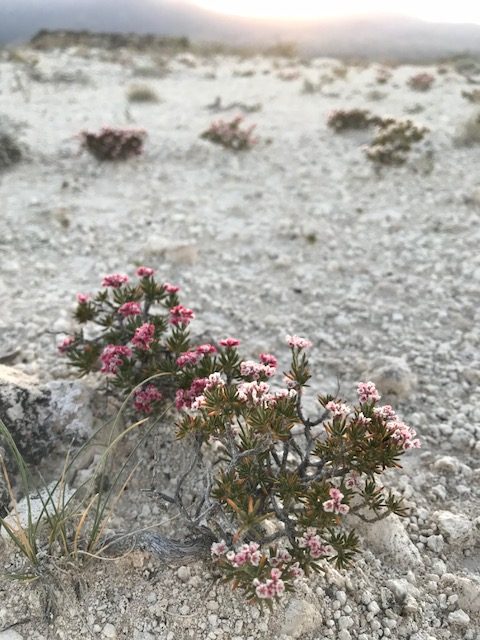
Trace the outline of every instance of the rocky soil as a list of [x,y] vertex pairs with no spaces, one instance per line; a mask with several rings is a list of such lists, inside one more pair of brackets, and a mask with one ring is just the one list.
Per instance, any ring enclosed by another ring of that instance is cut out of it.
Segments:
[[[184,303],[196,310],[195,332],[213,337],[238,336],[250,355],[269,350],[287,367],[286,333],[298,333],[314,341],[315,391],[332,392],[339,378],[343,397],[353,396],[353,383],[367,375],[422,438],[422,449],[408,454],[402,471],[388,474],[387,482],[403,494],[412,510],[404,521],[393,517],[367,528],[359,526],[364,551],[353,570],[341,573],[329,568],[269,614],[247,604],[233,591],[214,582],[208,564],[166,567],[144,552],[129,553],[123,560],[94,562],[81,572],[73,566],[62,571],[55,618],[44,618],[44,592],[34,585],[0,580],[0,639],[109,638],[141,640],[357,639],[476,640],[480,638],[480,358],[480,206],[480,145],[460,146],[454,142],[474,107],[461,96],[470,86],[453,68],[396,67],[387,84],[376,84],[378,65],[348,68],[345,76],[338,61],[319,59],[306,64],[289,60],[178,56],[163,61],[125,51],[115,55],[83,48],[39,53],[25,49],[13,55],[4,53],[0,63],[0,115],[10,118],[22,146],[24,159],[0,174],[0,300],[0,361],[16,370],[1,371],[2,408],[12,410],[3,390],[15,376],[55,412],[54,435],[58,444],[39,464],[47,476],[59,471],[66,441],[102,413],[92,398],[96,380],[77,383],[56,352],[56,342],[73,328],[70,317],[76,291],[94,292],[105,272],[132,272],[139,263],[154,266],[166,280],[182,285]],[[375,169],[362,152],[369,132],[334,134],[325,124],[331,108],[367,108],[380,115],[408,116],[431,130],[426,141],[404,167]],[[262,104],[262,110],[247,115],[247,122],[256,123],[260,142],[253,151],[235,155],[198,138],[217,114],[209,107],[219,95],[224,103]],[[130,162],[100,164],[79,150],[78,131],[105,124],[144,126],[149,134],[144,155]],[[133,529],[166,518],[152,497],[141,490],[151,482],[133,482],[114,524]],[[183,460],[168,423],[145,454],[145,468],[169,485]],[[158,103],[127,103],[127,89],[138,82],[147,83],[161,97]],[[421,94],[406,87],[408,78],[421,69],[435,74],[434,88]],[[0,563],[5,571],[19,564],[8,544],[0,543]],[[61,406],[63,393],[67,404],[77,400],[79,412]],[[41,406],[35,426],[44,438]],[[18,406],[9,417],[24,416]],[[301,91],[307,79],[311,91]]]

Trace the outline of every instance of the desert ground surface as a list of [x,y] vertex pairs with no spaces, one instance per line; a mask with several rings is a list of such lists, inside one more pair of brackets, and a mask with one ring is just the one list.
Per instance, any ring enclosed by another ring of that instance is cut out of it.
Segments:
[[[23,48],[14,55],[4,52],[0,62],[0,112],[23,146],[23,160],[0,173],[0,354],[3,364],[43,386],[76,377],[57,353],[56,344],[74,328],[71,317],[76,292],[95,292],[106,272],[131,273],[142,263],[157,268],[159,277],[182,286],[183,303],[195,310],[194,335],[210,337],[238,336],[247,355],[272,352],[288,367],[287,333],[302,335],[312,340],[313,392],[333,392],[339,379],[343,396],[349,400],[359,379],[372,379],[420,436],[423,448],[407,453],[402,470],[387,473],[386,482],[406,498],[411,514],[403,520],[393,517],[360,531],[363,549],[353,569],[339,572],[330,567],[283,600],[271,613],[248,604],[227,585],[216,584],[208,562],[166,567],[148,553],[134,552],[119,560],[96,560],[81,571],[66,567],[56,594],[58,611],[46,616],[42,589],[38,585],[0,579],[0,639],[17,640],[115,638],[129,640],[291,640],[377,640],[478,640],[480,636],[480,250],[480,145],[458,145],[463,125],[476,108],[461,95],[475,86],[451,64],[425,67],[396,66],[386,84],[377,84],[378,64],[346,66],[334,59],[242,58],[181,54],[160,59],[151,55],[77,48],[42,52]],[[168,488],[183,462],[171,418],[144,449],[141,475],[124,495],[112,528],[127,529],[164,521],[163,530],[175,534],[175,527],[148,491],[153,479]],[[335,133],[326,126],[330,110],[355,107],[412,120],[430,131],[401,167],[376,167],[363,153],[372,131]],[[143,156],[125,162],[101,163],[80,149],[78,132],[104,125],[144,127],[148,133]],[[213,120],[243,113],[247,124],[256,124],[257,146],[237,154],[198,138]],[[97,377],[79,381],[83,399],[73,415],[97,423],[104,409],[95,397]],[[59,435],[58,445],[39,466],[49,478],[60,468],[67,440]],[[133,103],[126,98],[131,85],[146,84],[159,95],[157,102]],[[423,70],[435,77],[431,90],[418,93],[407,86],[408,78]],[[22,560],[5,540],[0,547],[1,570],[13,571]],[[242,103],[223,113],[213,106],[218,96],[223,104]]]

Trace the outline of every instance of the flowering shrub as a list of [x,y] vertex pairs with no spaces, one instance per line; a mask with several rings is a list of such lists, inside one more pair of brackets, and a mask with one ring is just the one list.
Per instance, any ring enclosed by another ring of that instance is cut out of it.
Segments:
[[246,129],[242,129],[241,125],[243,121],[243,116],[238,116],[229,122],[221,120],[212,123],[210,127],[200,135],[201,138],[223,146],[234,151],[247,150],[251,149],[259,140],[252,135],[256,125],[252,125]]
[[428,73],[420,73],[414,75],[409,78],[408,82],[408,86],[412,89],[416,91],[428,91],[431,87],[434,81],[434,76]]
[[[303,397],[311,377],[308,353],[312,342],[299,336],[286,336],[290,352],[290,367],[276,383],[278,362],[274,354],[262,353],[255,359],[246,359],[239,353],[240,340],[230,337],[213,344],[191,345],[189,327],[195,313],[179,303],[177,286],[157,283],[151,268],[139,267],[134,284],[126,275],[114,274],[104,277],[102,290],[92,298],[79,293],[76,317],[84,329],[63,341],[59,348],[82,373],[98,369],[126,392],[143,381],[134,394],[135,409],[154,416],[166,390],[174,394],[179,413],[176,436],[192,448],[187,470],[179,476],[173,495],[158,493],[162,499],[179,510],[190,533],[208,541],[213,561],[222,578],[240,588],[248,599],[271,605],[311,572],[321,571],[324,561],[340,567],[348,566],[358,550],[358,540],[347,519],[350,513],[370,523],[391,513],[406,515],[402,502],[380,484],[377,477],[386,469],[399,467],[400,458],[407,450],[420,446],[414,430],[402,422],[390,405],[379,406],[380,395],[372,382],[358,383],[356,403],[351,406],[334,395],[318,396],[319,412],[314,418],[304,414]],[[200,464],[206,464],[204,487],[195,482],[197,495],[183,498],[182,487],[187,477]],[[156,373],[169,373],[170,385],[161,390],[155,378],[147,380]],[[87,339],[86,326],[92,324],[98,330]],[[205,449],[211,448],[210,463],[203,463]],[[162,547],[156,538],[155,549]]]
[[82,147],[86,149],[96,158],[101,161],[108,160],[124,160],[141,154],[143,150],[143,145],[146,135],[146,130],[138,128],[118,128],[104,127],[98,133],[83,131],[80,135]]
[[392,73],[389,69],[382,67],[380,68],[379,68],[376,74],[375,81],[376,79],[377,84],[386,84],[392,77]]
[[428,131],[426,127],[419,127],[410,120],[397,120],[393,118],[384,118],[377,121],[379,128],[371,143],[366,147],[365,151],[368,158],[374,162],[386,165],[400,165],[405,162],[413,144],[420,142]]
[[0,117],[0,171],[8,168],[22,159],[22,149],[14,134],[10,129],[8,121],[2,117]]
[[356,109],[352,109],[350,110],[336,110],[330,113],[327,120],[327,125],[335,131],[340,132],[350,129],[365,129],[372,125],[375,119],[368,110]]

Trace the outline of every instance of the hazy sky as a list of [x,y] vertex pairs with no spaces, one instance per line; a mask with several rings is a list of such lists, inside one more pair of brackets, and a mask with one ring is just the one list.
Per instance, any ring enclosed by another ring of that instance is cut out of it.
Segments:
[[404,15],[433,21],[448,22],[472,22],[480,24],[480,0],[390,0],[386,2],[379,0],[228,0],[191,0],[199,6],[223,13],[243,16],[287,18],[308,18],[332,16],[358,15],[365,13],[390,13]]

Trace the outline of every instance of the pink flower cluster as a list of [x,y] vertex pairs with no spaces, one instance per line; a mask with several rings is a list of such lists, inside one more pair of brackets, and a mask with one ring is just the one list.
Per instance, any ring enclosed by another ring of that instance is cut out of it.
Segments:
[[124,363],[124,358],[128,358],[131,357],[132,353],[131,349],[127,346],[110,344],[104,348],[100,357],[102,364],[101,371],[102,373],[115,374],[118,372],[118,368]]
[[267,383],[263,382],[251,381],[253,382],[248,382],[240,383],[237,387],[237,396],[240,401],[255,405],[259,405],[268,401],[270,388]]
[[334,417],[345,417],[351,412],[351,408],[347,404],[343,403],[339,403],[334,401],[329,401],[324,407],[332,413]]
[[259,550],[259,544],[251,541],[249,544],[245,544],[236,552],[232,550],[226,553],[226,558],[235,568],[248,564],[254,566],[258,566],[262,556],[261,552]]
[[178,389],[176,393],[176,398],[175,403],[178,410],[193,408],[194,409],[200,409],[203,405],[204,399],[203,392],[212,388],[225,385],[220,373],[216,372],[205,378],[196,378],[192,383],[189,389]]
[[315,528],[309,527],[303,535],[298,540],[298,547],[308,549],[310,554],[313,559],[318,559],[322,557],[333,555],[334,551],[332,547],[322,541]]
[[132,345],[138,349],[146,351],[150,348],[154,340],[155,328],[153,324],[149,323],[145,323],[138,327],[135,331],[134,335],[131,341]]
[[237,387],[237,398],[241,401],[254,406],[264,405],[270,407],[274,406],[279,400],[287,398],[295,398],[298,392],[294,389],[281,389],[271,394],[269,384],[265,382],[252,381],[240,383]]
[[217,349],[213,345],[209,344],[198,345],[195,350],[182,353],[176,360],[177,365],[180,367],[184,367],[188,365],[195,365],[203,356],[208,355],[212,355],[217,353]]
[[226,338],[219,341],[220,346],[222,346],[228,348],[233,348],[239,345],[240,344],[240,340],[230,337]]
[[373,410],[374,414],[386,420],[397,420],[397,415],[392,406],[390,405],[385,405],[380,407],[375,407]]
[[413,448],[420,448],[421,444],[419,439],[415,437],[417,435],[415,430],[397,419],[387,422],[387,427],[391,433],[392,439],[402,446],[403,450],[407,450]]
[[76,295],[77,302],[80,304],[85,304],[88,302],[89,298],[88,294],[78,293]]
[[148,384],[144,389],[137,389],[134,393],[135,398],[134,403],[135,409],[140,412],[148,415],[148,414],[152,413],[153,407],[152,408],[153,403],[160,401],[163,397],[161,392],[152,384]]
[[142,313],[139,303],[132,301],[123,304],[119,307],[118,311],[123,317],[127,317],[139,315]]
[[215,143],[236,151],[250,149],[259,141],[252,136],[255,125],[243,130],[240,126],[243,121],[243,116],[237,116],[232,121],[228,122],[221,120],[212,123],[207,131],[201,134],[201,137]]
[[58,350],[61,354],[65,354],[74,343],[75,342],[75,338],[71,336],[66,336],[63,340],[58,346]]
[[408,81],[408,85],[413,89],[417,91],[425,91],[429,90],[433,83],[435,79],[433,75],[424,72],[411,76]]
[[111,274],[105,276],[102,281],[102,286],[107,287],[118,288],[127,283],[129,280],[128,276],[123,274]]
[[169,322],[176,326],[187,326],[195,316],[193,311],[181,305],[176,305],[170,309],[170,315]]
[[330,499],[322,503],[324,511],[344,515],[349,512],[349,505],[342,503],[342,499],[344,498],[344,494],[337,488],[333,487],[329,490]]
[[285,584],[281,578],[282,572],[279,568],[272,568],[269,579],[264,582],[260,582],[257,577],[252,581],[256,589],[256,594],[259,599],[270,599],[282,596],[285,591]]
[[136,275],[139,277],[150,277],[154,275],[155,271],[153,268],[148,267],[144,266],[139,266],[136,271]]
[[166,292],[170,294],[174,294],[180,291],[180,287],[172,284],[168,282],[167,282],[163,284],[163,287]]
[[240,365],[240,372],[243,377],[248,377],[257,380],[263,377],[269,378],[275,375],[276,371],[275,367],[268,364],[263,364],[257,363],[253,361],[243,361]]
[[312,342],[304,338],[295,335],[293,336],[288,335],[286,339],[288,344],[292,349],[296,348],[300,350],[312,347]]
[[357,387],[357,391],[360,403],[374,402],[379,401],[381,397],[376,388],[374,383],[370,381],[366,382],[360,382]]
[[[219,372],[215,372],[206,378],[204,389],[206,391],[219,386],[226,386]],[[194,399],[191,403],[191,410],[198,410],[204,407],[206,403],[206,399],[203,393],[194,398]]]
[[260,362],[265,365],[268,365],[274,368],[276,368],[278,364],[277,358],[274,355],[265,353],[261,353],[259,356]]
[[[244,544],[236,551],[228,549],[227,545],[223,539],[222,541],[213,543],[211,547],[211,555],[213,560],[218,561],[224,559],[235,568],[239,568],[248,565],[255,567],[259,567],[262,557],[270,570],[270,577],[263,582],[256,578],[252,581],[257,597],[264,599],[270,599],[281,596],[285,591],[285,585],[283,580],[281,579],[282,571],[281,567],[291,562],[292,558],[290,553],[285,549],[279,549],[274,557],[269,557],[268,549],[265,556],[261,553],[258,543],[252,542]],[[297,561],[287,568],[296,581],[304,577],[304,572]]]
[[99,160],[123,160],[141,154],[146,133],[145,129],[135,128],[122,128],[104,127],[98,132],[93,132],[83,131],[80,135],[82,146],[86,149]]

